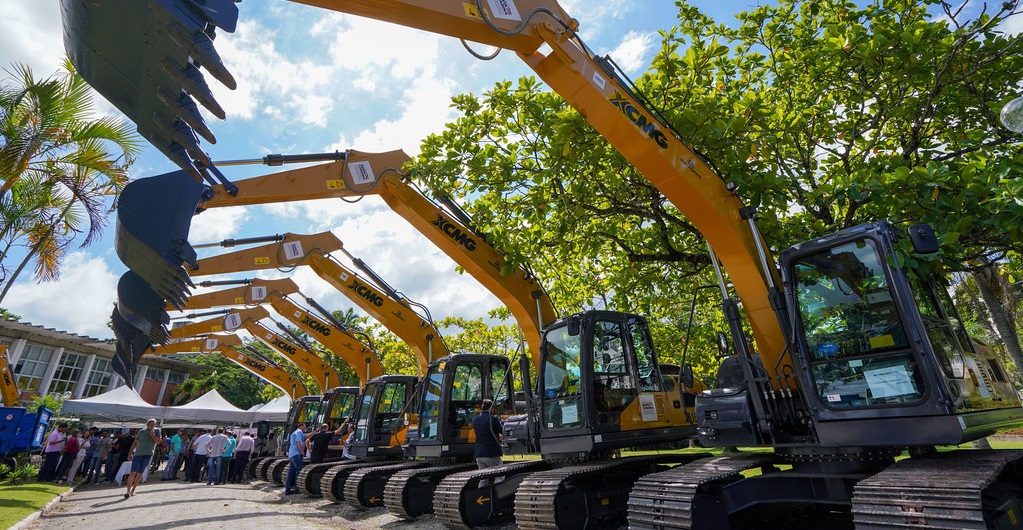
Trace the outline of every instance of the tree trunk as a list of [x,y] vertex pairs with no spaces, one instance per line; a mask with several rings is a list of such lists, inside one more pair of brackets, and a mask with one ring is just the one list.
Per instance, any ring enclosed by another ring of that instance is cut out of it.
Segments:
[[989,264],[973,274],[982,298],[986,306],[992,324],[1007,352],[1021,374],[1023,374],[1023,352],[1015,328],[1015,324],[1011,320],[998,295],[999,287],[998,271],[994,265]]
[[31,259],[35,254],[39,247],[40,244],[34,245],[26,255],[17,268],[8,279],[0,295],[0,303],[5,298],[16,279]]

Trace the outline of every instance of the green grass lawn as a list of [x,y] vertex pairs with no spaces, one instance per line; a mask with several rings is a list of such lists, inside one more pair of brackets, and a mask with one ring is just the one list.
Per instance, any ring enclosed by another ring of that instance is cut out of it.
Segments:
[[70,488],[66,485],[58,485],[51,483],[30,480],[17,486],[9,485],[0,486],[0,529],[7,529],[19,522],[27,516],[40,509],[57,496]]

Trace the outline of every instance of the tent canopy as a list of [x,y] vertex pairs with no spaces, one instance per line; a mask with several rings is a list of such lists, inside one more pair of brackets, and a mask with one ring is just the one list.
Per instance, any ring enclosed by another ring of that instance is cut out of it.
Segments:
[[60,411],[63,414],[77,417],[86,422],[144,423],[150,418],[161,419],[164,415],[165,407],[155,406],[146,402],[132,389],[126,386],[122,386],[93,397],[66,401]]
[[202,423],[248,423],[252,417],[252,413],[234,406],[222,397],[217,390],[213,389],[202,396],[186,404],[173,407],[166,407],[164,419],[169,422],[176,422],[180,421]]
[[273,422],[285,422],[289,413],[292,400],[288,395],[283,395],[265,404],[258,405],[249,411],[252,413],[252,422],[266,421]]

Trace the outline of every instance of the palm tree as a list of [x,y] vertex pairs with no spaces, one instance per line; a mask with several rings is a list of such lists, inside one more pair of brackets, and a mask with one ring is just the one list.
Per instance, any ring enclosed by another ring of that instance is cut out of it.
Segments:
[[[35,276],[40,281],[57,279],[63,253],[79,235],[84,234],[81,246],[92,244],[102,232],[108,215],[107,198],[120,192],[128,182],[127,171],[139,152],[140,143],[128,122],[109,116],[96,118],[89,86],[73,69],[69,61],[64,62],[64,72],[38,81],[28,67],[16,64],[7,73],[9,78],[0,85],[0,220],[3,224],[0,228],[0,280],[6,283],[0,295],[1,301],[17,277],[30,261],[35,260]],[[12,248],[19,245],[26,248],[26,255],[9,277],[3,262]]]

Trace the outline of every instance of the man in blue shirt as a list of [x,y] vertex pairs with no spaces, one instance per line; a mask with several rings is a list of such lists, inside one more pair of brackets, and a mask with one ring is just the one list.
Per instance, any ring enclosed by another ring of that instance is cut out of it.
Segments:
[[289,448],[288,452],[289,462],[288,471],[285,486],[285,495],[298,494],[297,481],[298,475],[303,466],[303,459],[306,451],[305,444],[306,438],[305,433],[306,427],[306,423],[300,423],[297,428],[289,437]]
[[503,452],[500,443],[500,434],[502,430],[501,422],[493,413],[493,400],[484,398],[481,408],[481,413],[473,419],[472,423],[476,438],[475,453],[477,464],[479,469],[498,466],[502,464],[502,456]]

